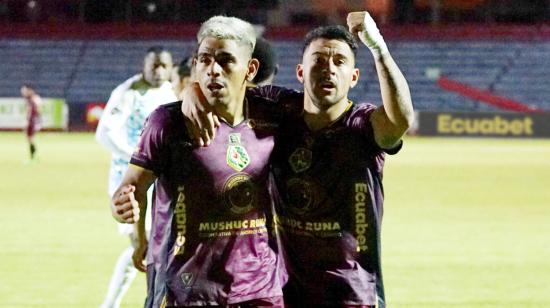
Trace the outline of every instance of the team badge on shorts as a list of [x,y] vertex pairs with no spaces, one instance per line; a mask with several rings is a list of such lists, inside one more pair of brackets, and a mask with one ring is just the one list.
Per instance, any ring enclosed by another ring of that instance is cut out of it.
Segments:
[[240,135],[239,133],[229,134],[229,142],[227,150],[226,161],[228,165],[232,168],[237,171],[241,171],[249,165],[250,161],[250,157],[247,152],[244,146],[241,144]]
[[295,173],[299,173],[304,171],[310,168],[312,159],[312,154],[311,150],[304,148],[297,148],[290,156],[288,161],[290,165]]

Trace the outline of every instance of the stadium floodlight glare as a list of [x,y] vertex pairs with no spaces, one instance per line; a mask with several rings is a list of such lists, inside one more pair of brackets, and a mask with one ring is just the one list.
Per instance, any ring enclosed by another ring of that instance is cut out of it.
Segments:
[[147,2],[146,9],[147,7],[147,12],[150,14],[152,14],[156,12],[157,6],[154,2],[149,2],[148,4]]

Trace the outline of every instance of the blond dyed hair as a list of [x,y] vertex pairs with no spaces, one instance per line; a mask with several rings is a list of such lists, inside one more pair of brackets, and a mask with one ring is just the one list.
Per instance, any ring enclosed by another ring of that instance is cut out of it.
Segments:
[[235,17],[219,16],[215,16],[210,18],[202,24],[197,34],[197,40],[198,46],[207,37],[211,37],[222,40],[223,39],[234,40],[243,45],[249,47],[250,53],[251,55],[253,51],[256,43],[256,33],[253,26],[249,23],[241,19]]

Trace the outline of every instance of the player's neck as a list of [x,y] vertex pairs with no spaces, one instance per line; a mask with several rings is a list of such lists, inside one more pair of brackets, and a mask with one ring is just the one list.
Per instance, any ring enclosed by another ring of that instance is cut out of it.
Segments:
[[329,126],[340,118],[350,107],[350,103],[347,97],[343,99],[337,103],[329,106],[319,106],[319,104],[315,104],[312,100],[306,97],[304,103],[304,120],[308,126],[311,131],[317,131],[324,128]]
[[244,105],[245,93],[244,91],[239,95],[228,102],[229,103],[223,104],[221,103],[214,106],[216,113],[221,119],[231,126],[235,126],[242,122],[245,118]]

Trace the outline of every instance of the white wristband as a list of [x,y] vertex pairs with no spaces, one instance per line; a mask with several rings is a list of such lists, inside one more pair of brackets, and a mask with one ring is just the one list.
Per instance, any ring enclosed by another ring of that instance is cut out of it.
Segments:
[[364,44],[370,49],[372,54],[376,57],[379,57],[384,54],[389,52],[386,44],[376,24],[370,15],[366,12],[364,19],[364,30],[359,32],[359,37]]

